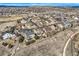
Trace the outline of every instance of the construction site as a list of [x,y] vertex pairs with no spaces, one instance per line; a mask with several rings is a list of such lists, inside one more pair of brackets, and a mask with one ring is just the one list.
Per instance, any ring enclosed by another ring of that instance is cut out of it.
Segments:
[[49,7],[0,7],[0,56],[78,56],[79,54],[79,8],[65,8]]

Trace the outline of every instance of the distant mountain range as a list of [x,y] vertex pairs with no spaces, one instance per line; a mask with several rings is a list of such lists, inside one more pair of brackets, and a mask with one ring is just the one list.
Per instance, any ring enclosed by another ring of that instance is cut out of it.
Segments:
[[79,8],[79,3],[0,3],[0,7],[26,7],[39,6],[44,6],[57,7],[70,7],[75,8]]
[[12,6],[8,5],[10,6],[4,5],[0,5],[0,7],[31,7],[29,6]]

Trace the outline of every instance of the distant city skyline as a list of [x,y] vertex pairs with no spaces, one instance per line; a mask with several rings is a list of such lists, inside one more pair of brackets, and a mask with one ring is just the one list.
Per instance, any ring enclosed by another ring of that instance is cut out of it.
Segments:
[[0,3],[0,6],[79,6],[79,3]]

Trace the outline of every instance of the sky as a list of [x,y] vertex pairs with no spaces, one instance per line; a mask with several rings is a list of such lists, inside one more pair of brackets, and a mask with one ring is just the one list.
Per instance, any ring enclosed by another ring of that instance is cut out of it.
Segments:
[[5,6],[79,6],[79,3],[0,3],[0,6],[4,5]]

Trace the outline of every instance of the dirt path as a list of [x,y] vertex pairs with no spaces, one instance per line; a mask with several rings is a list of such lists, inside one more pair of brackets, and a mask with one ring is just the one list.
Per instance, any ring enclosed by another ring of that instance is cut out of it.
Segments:
[[63,56],[66,56],[66,52],[68,45],[72,39],[73,39],[75,35],[79,34],[79,31],[75,33],[72,33],[70,37],[67,41],[64,47],[63,52]]

